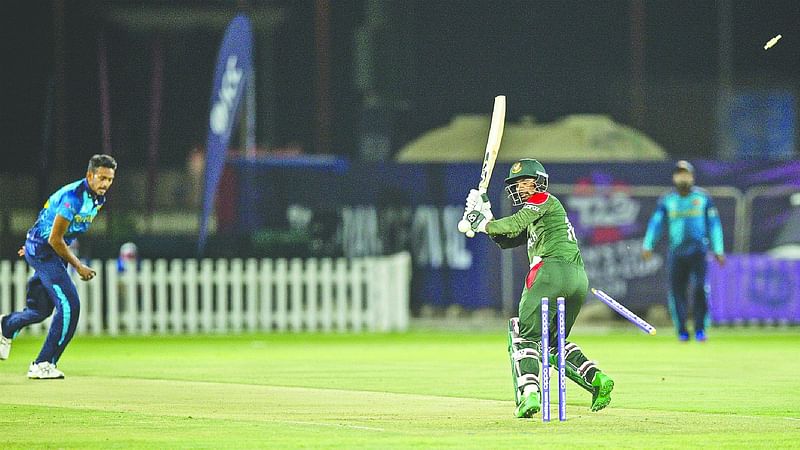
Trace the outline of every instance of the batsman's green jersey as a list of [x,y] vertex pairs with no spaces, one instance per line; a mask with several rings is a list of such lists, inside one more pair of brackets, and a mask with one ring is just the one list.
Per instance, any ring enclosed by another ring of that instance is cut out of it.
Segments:
[[[520,336],[537,341],[541,338],[540,314],[542,297],[548,297],[553,305],[557,297],[564,297],[566,301],[566,331],[568,336],[588,291],[588,281],[583,262],[573,227],[561,202],[550,193],[536,193],[528,199],[521,209],[512,215],[489,222],[486,227],[487,234],[502,248],[511,248],[526,244],[530,264],[530,268],[522,294],[519,308]],[[555,308],[550,308],[551,331],[555,329]],[[555,344],[556,334],[551,332],[551,342]]]

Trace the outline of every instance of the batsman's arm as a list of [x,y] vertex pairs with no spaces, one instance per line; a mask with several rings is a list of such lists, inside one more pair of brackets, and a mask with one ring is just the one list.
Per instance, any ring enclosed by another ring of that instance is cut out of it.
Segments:
[[502,249],[506,249],[513,248],[523,245],[527,244],[527,237],[525,233],[521,233],[516,236],[498,235],[489,235],[492,240]]
[[509,216],[491,221],[486,226],[486,232],[491,237],[498,236],[518,236],[521,234],[525,237],[525,232],[528,226],[543,215],[545,208],[538,211],[528,208],[524,208]]

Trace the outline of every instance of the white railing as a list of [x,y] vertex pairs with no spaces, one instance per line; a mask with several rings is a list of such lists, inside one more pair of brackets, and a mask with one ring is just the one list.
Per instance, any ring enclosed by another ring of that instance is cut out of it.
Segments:
[[[389,256],[346,259],[295,259],[141,260],[137,270],[118,271],[116,260],[90,262],[90,266],[97,270],[97,276],[89,282],[75,281],[81,301],[81,311],[78,326],[78,333],[119,335],[124,334],[236,333],[245,331],[276,332],[363,332],[405,331],[408,327],[411,268],[411,256],[405,252]],[[25,304],[26,281],[32,273],[24,261],[0,261],[0,313],[23,310]],[[28,332],[39,334],[46,332],[49,320],[27,328]]]

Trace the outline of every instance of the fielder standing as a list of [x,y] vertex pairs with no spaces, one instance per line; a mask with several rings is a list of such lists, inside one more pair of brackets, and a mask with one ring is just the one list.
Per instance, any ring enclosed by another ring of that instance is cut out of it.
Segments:
[[[520,418],[529,418],[540,410],[540,386],[539,381],[541,341],[541,298],[565,297],[566,303],[566,336],[568,336],[588,292],[588,281],[574,230],[560,201],[548,191],[548,175],[542,165],[535,159],[522,159],[512,165],[506,182],[506,191],[515,206],[523,206],[515,214],[494,220],[489,201],[476,190],[470,191],[464,217],[469,221],[473,231],[486,233],[503,249],[527,245],[530,269],[526,277],[519,306],[519,321],[509,321],[509,342],[508,349],[512,365],[516,405],[515,415]],[[609,404],[614,382],[585,356],[577,344],[568,341],[565,347],[567,377],[592,394],[591,411],[599,411]],[[553,353],[549,356],[554,366],[557,334],[552,332],[550,347]],[[550,329],[556,329],[556,312],[554,307],[550,312]]]
[[693,286],[693,312],[695,339],[700,342],[706,341],[705,327],[707,320],[707,305],[708,287],[706,283],[707,262],[706,257],[710,246],[718,262],[723,265],[725,260],[722,227],[718,212],[707,192],[694,186],[694,168],[688,161],[682,160],[677,162],[673,171],[673,181],[675,189],[660,198],[657,207],[650,220],[643,243],[642,258],[648,261],[652,256],[652,252],[663,230],[666,222],[669,238],[669,248],[667,256],[667,263],[669,278],[669,308],[680,342],[689,341],[689,332],[687,326],[688,298],[687,293],[690,281],[694,281]]
[[22,311],[0,316],[0,360],[8,359],[12,338],[24,327],[44,320],[55,310],[47,337],[39,354],[29,367],[27,377],[31,379],[64,379],[64,373],[57,369],[56,364],[75,333],[80,311],[80,304],[76,288],[67,271],[68,264],[73,266],[82,280],[89,281],[96,275],[95,270],[83,264],[68,247],[77,236],[86,232],[105,201],[105,195],[113,181],[117,164],[110,155],[94,155],[89,161],[86,177],[64,186],[49,197],[34,224],[28,232],[25,244],[18,252],[35,271],[28,282],[26,308]]

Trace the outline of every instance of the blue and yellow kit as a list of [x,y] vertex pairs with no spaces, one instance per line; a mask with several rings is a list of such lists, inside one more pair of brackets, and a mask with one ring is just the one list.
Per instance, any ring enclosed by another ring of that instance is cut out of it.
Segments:
[[669,279],[669,289],[668,304],[674,324],[681,340],[688,340],[687,318],[689,306],[688,289],[693,280],[693,307],[694,327],[698,340],[705,340],[704,330],[708,319],[708,287],[706,283],[707,263],[706,259],[709,248],[717,255],[722,255],[724,251],[722,227],[718,212],[709,194],[701,188],[692,187],[687,196],[682,196],[676,189],[659,198],[658,206],[649,222],[642,249],[652,251],[660,236],[666,221],[668,233],[668,246],[667,263]]
[[34,256],[43,251],[52,251],[48,242],[56,216],[60,215],[70,222],[64,238],[68,246],[77,236],[86,232],[105,202],[105,196],[95,195],[90,189],[85,178],[66,185],[51,195],[45,203],[43,208],[40,212],[36,221],[27,234],[26,251]]
[[76,288],[67,270],[68,263],[58,255],[48,242],[57,216],[61,216],[70,222],[63,238],[68,246],[77,236],[86,232],[105,202],[105,196],[96,195],[92,192],[86,179],[82,179],[64,186],[49,197],[34,224],[28,232],[25,244],[25,259],[34,270],[34,274],[28,281],[26,296],[26,309],[3,316],[0,323],[4,337],[11,338],[26,326],[43,321],[55,310],[47,337],[39,354],[34,363],[47,362],[54,364],[58,361],[75,332],[80,312],[80,303]]
[[687,196],[683,197],[674,190],[660,198],[657,208],[649,222],[643,244],[643,249],[652,251],[660,236],[666,218],[668,223],[669,251],[674,256],[687,256],[699,253],[705,255],[709,248],[716,254],[722,254],[724,249],[722,227],[718,212],[711,198],[705,190],[694,186]]

